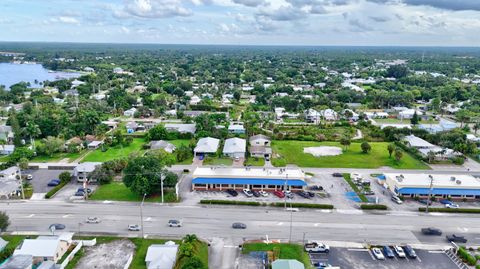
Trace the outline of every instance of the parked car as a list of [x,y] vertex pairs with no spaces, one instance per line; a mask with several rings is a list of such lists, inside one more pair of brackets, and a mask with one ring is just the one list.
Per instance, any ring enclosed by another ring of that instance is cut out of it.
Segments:
[[427,205],[432,205],[432,201],[431,200],[423,199],[418,201],[420,202],[418,203],[421,203],[426,205],[429,204]]
[[226,192],[230,195],[234,197],[238,196],[238,192],[236,190],[232,189],[228,189]]
[[304,246],[306,252],[311,253],[329,253],[330,247],[327,245],[316,241],[313,241],[306,243]]
[[262,190],[260,191],[259,192],[262,197],[267,197],[268,196],[268,192]]
[[253,196],[258,197],[262,196],[261,195],[259,191],[254,191],[256,190],[252,191],[253,195]]
[[285,194],[281,191],[274,191],[273,194],[278,197],[280,198],[284,198],[285,196]]
[[288,191],[283,191],[286,197],[290,199],[293,199],[293,193],[292,192],[287,190]]
[[446,237],[447,241],[451,242],[460,243],[467,243],[467,239],[463,236],[459,236],[454,234],[450,235],[447,235]]
[[413,259],[417,258],[416,252],[414,250],[411,246],[407,245],[403,247],[404,251],[408,257]]
[[271,160],[267,157],[265,157],[265,161],[267,161],[267,162]]
[[454,203],[449,203],[451,204],[445,204],[445,207],[448,208],[459,208],[459,205]]
[[440,203],[445,205],[449,204],[453,204],[453,202],[449,200],[445,199],[442,199],[438,201],[440,202]]
[[375,192],[370,190],[366,190],[368,191],[362,191],[363,194],[368,196],[369,195],[375,195]]
[[34,179],[32,178],[34,177],[30,174],[26,174],[25,179],[30,180]]
[[96,224],[101,222],[99,218],[97,217],[88,217],[86,221],[86,223]]
[[312,198],[315,197],[315,193],[311,192],[306,192],[309,196],[310,197]]
[[402,204],[404,202],[397,196],[392,196],[391,199],[392,201],[398,204]]
[[128,230],[131,231],[140,231],[140,226],[136,224],[131,224],[129,225],[128,226]]
[[310,195],[308,193],[304,191],[299,191],[301,192],[297,192],[298,195],[304,198],[309,199],[310,197]]
[[323,189],[323,187],[319,185],[312,185],[314,186],[309,186],[308,189],[311,190],[318,191],[322,191]]
[[383,248],[382,248],[384,253],[387,258],[394,258],[395,256],[394,252],[392,250],[389,246],[383,246]]
[[382,252],[379,248],[372,248],[371,250],[374,257],[379,260],[384,260],[385,258]]
[[85,196],[85,192],[81,191],[76,191],[78,192],[75,192],[74,196],[80,197],[84,197]]
[[243,189],[243,193],[248,197],[253,197],[253,193],[248,189]]
[[55,230],[62,230],[66,228],[67,227],[63,224],[56,223],[52,224],[49,227],[50,230],[54,227]]
[[431,227],[427,227],[429,228],[422,228],[421,231],[424,235],[435,235],[439,236],[442,235],[442,231],[440,229]]
[[81,187],[77,189],[77,192],[81,192],[79,191],[84,192],[85,192],[89,194],[93,191],[89,188],[85,188]]
[[171,227],[182,227],[182,225],[181,221],[177,220],[169,220],[168,222],[168,226]]
[[238,222],[234,223],[232,225],[233,230],[234,229],[245,229],[247,228],[246,224]]
[[401,247],[397,245],[396,244],[393,248],[398,257],[402,258],[406,258],[406,255],[402,247]]
[[60,180],[56,179],[53,179],[49,181],[47,185],[48,186],[52,187],[57,186],[60,184]]
[[335,172],[337,173],[333,173],[332,176],[335,177],[343,177],[343,174],[341,173]]

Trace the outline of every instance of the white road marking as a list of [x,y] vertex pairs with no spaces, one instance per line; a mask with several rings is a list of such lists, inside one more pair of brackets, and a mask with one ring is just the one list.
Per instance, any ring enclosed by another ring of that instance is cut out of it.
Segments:
[[278,222],[277,225],[283,225],[283,222]]
[[238,248],[238,246],[230,245],[224,245],[224,248]]
[[152,221],[152,218],[150,217],[148,217],[144,220],[147,221]]
[[366,252],[370,251],[367,249],[354,248],[356,249],[346,249],[349,251]]
[[376,259],[373,254],[372,251],[368,251],[369,255],[371,256],[372,260],[376,261]]
[[65,214],[67,215],[63,215],[62,218],[67,218],[71,216],[70,214]]
[[315,223],[314,226],[317,227],[321,224],[319,223]]
[[462,232],[467,232],[470,230],[468,228],[462,227],[458,227],[458,230]]
[[444,253],[444,251],[434,250],[436,251],[431,250],[433,251],[428,251],[429,253],[436,254]]
[[106,200],[102,202],[105,204],[109,204],[113,202],[112,201]]
[[30,215],[26,217],[31,218],[35,216],[35,214],[30,214]]

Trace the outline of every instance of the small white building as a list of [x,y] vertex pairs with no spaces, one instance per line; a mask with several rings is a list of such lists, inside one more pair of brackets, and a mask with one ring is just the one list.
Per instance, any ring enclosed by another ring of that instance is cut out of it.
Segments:
[[423,112],[422,112],[418,110],[412,109],[409,109],[401,111],[398,114],[398,118],[402,120],[405,119],[409,119],[413,118],[413,117],[415,113],[419,116],[423,115]]
[[194,124],[165,124],[165,129],[166,127],[167,131],[173,131],[178,132],[184,134],[184,133],[188,133],[195,134],[196,130],[196,125]]
[[64,233],[57,236],[40,236],[35,239],[25,239],[21,245],[14,252],[13,256],[20,255],[31,255],[33,258],[33,262],[34,264],[45,261],[51,261],[56,262],[62,258],[62,257],[67,251],[72,242],[73,233]]
[[168,241],[164,244],[154,244],[149,246],[147,252],[145,259],[145,264],[146,262],[147,269],[173,269],[177,256],[178,248],[179,246],[172,241]]
[[246,141],[245,139],[237,138],[230,138],[225,140],[223,151],[223,154],[230,157],[235,158],[244,158],[246,153]]
[[87,179],[88,179],[89,174],[94,171],[97,166],[101,166],[103,164],[100,162],[85,162],[79,164],[74,168],[73,173],[73,177],[76,178],[77,182],[83,182]]
[[193,96],[192,96],[189,103],[191,104],[189,105],[196,105],[200,103],[201,99],[196,95],[195,95]]
[[215,154],[217,151],[219,146],[220,140],[215,138],[210,137],[206,137],[198,140],[197,144],[194,150],[194,151],[195,156],[203,156],[207,154]]
[[153,140],[155,141],[150,141],[149,144],[150,149],[154,150],[161,149],[162,149],[169,153],[173,153],[176,149],[175,145],[172,144],[167,141],[161,140]]
[[326,109],[321,111],[320,112],[320,113],[325,120],[330,121],[334,121],[338,119],[338,113],[331,109]]
[[124,111],[124,116],[129,117],[134,117],[135,113],[137,112],[137,108],[131,107],[133,108],[127,109],[129,110]]
[[15,149],[15,145],[0,145],[0,155],[9,155],[13,153]]

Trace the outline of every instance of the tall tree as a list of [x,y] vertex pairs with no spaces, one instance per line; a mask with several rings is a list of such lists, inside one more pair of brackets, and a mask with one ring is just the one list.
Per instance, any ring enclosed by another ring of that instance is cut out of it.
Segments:
[[395,145],[393,144],[389,144],[387,147],[387,149],[389,153],[389,157],[391,158],[392,154],[393,153],[395,149]]
[[394,157],[395,155],[395,159],[398,163],[400,161],[403,156],[403,153],[401,149],[397,147],[395,150]]
[[30,140],[30,144],[32,145],[32,148],[35,152],[35,143],[34,138],[38,137],[41,133],[41,131],[38,125],[32,122],[28,122],[24,128],[22,130],[25,135],[29,136]]

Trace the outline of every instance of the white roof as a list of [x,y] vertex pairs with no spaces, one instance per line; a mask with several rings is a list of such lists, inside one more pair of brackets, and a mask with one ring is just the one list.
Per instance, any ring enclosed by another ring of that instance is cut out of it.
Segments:
[[228,130],[245,130],[244,126],[242,125],[244,124],[231,124],[230,126],[229,124]]
[[85,162],[78,164],[75,168],[75,170],[79,172],[86,172],[88,173],[94,171],[96,167],[97,166],[103,164],[100,162]]
[[179,131],[177,132],[184,133],[186,132],[191,133],[195,133],[196,129],[196,125],[194,124],[165,124],[165,128],[168,129],[175,129]]
[[[480,189],[480,180],[470,175],[458,175],[436,174],[432,174],[433,180],[433,186],[437,188],[442,187],[447,188],[476,189]],[[401,188],[406,186],[411,187],[425,188],[429,188],[430,184],[430,179],[429,174],[411,174],[389,173],[385,173],[385,177],[393,182]]]
[[145,260],[148,266],[148,269],[172,269],[175,263],[178,247],[178,245],[171,241],[169,241],[162,245],[158,244],[151,245],[148,249]]
[[436,146],[432,144],[425,140],[415,136],[416,135],[409,135],[404,138],[405,141],[408,142],[411,147],[420,148],[432,148]]
[[13,255],[31,255],[34,257],[54,257],[57,251],[60,240],[59,236],[51,236],[49,237],[45,237],[34,239],[25,239],[19,249],[15,250]]
[[92,141],[92,142],[87,145],[90,146],[98,146],[102,144],[104,142],[100,141]]
[[195,147],[194,152],[198,152],[215,153],[217,150],[218,149],[220,140],[215,138],[207,137],[206,138],[202,138],[197,142],[197,146]]
[[270,179],[304,179],[305,175],[303,171],[299,169],[295,168],[247,168],[249,167],[242,168],[222,167],[218,168],[210,167],[197,167],[193,173],[193,178],[202,177],[217,178],[255,178]]
[[223,150],[223,153],[231,153],[246,152],[246,141],[245,139],[237,138],[229,138],[231,139],[226,139],[225,142]]

